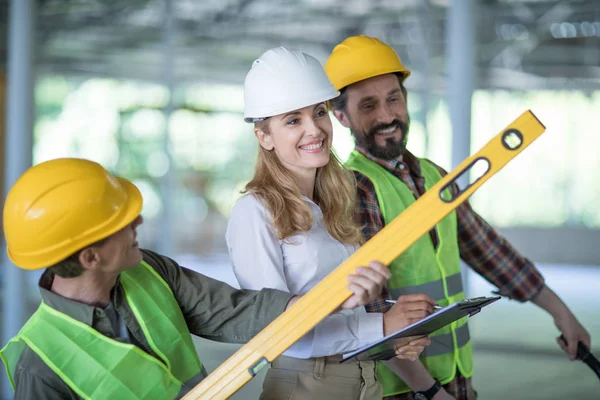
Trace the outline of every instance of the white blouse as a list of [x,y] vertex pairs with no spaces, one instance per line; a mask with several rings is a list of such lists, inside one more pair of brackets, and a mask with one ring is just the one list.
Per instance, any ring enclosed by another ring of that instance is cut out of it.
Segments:
[[[233,207],[226,234],[227,246],[235,275],[241,288],[257,290],[264,288],[273,288],[299,295],[305,294],[357,250],[358,246],[341,243],[332,237],[325,228],[321,209],[305,196],[304,200],[310,205],[313,216],[313,224],[309,232],[303,232],[290,237],[284,241],[279,240],[274,230],[270,213],[254,195],[244,195]],[[364,306],[351,310],[342,310],[327,317],[283,354],[288,356],[305,359],[346,353],[383,337],[383,313],[366,313]]]

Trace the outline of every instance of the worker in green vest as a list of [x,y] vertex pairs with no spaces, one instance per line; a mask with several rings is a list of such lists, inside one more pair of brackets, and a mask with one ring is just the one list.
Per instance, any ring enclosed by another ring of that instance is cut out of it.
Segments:
[[[8,255],[17,266],[27,270],[45,269],[39,281],[42,303],[20,331],[0,352],[17,399],[172,399],[183,395],[208,375],[197,355],[190,333],[218,341],[241,343],[246,342],[297,300],[297,296],[271,289],[257,291],[239,290],[180,266],[171,259],[151,251],[139,249],[136,230],[141,223],[142,196],[131,182],[112,176],[99,164],[87,160],[68,158],[44,162],[27,170],[11,189],[6,199],[3,216]],[[349,288],[355,293],[343,304],[343,308],[353,308],[374,300],[390,275],[385,266],[372,262],[372,268],[360,268],[350,278]]]
[[[404,82],[410,75],[393,49],[378,39],[361,35],[348,38],[334,48],[325,66],[329,79],[342,94],[331,102],[334,114],[341,124],[351,130],[357,145],[346,164],[355,172],[357,183],[357,218],[367,241],[443,177],[447,173],[431,161],[417,157],[406,150],[410,121],[407,109],[407,93]],[[465,202],[391,264],[392,276],[383,295],[395,297],[411,293],[425,293],[444,306],[464,298],[459,260],[463,260],[486,279],[498,287],[501,294],[520,301],[532,301],[552,315],[557,326],[567,339],[568,347],[557,340],[571,360],[575,359],[577,341],[590,346],[590,336],[563,302],[545,283],[539,271],[494,230]],[[476,395],[471,383],[473,373],[472,350],[468,327],[464,318],[431,336],[431,344],[422,354],[419,362],[412,363],[396,359],[378,366],[378,376],[383,385],[385,400],[432,399],[475,399]],[[371,311],[385,312],[386,302],[379,301],[367,308]]]

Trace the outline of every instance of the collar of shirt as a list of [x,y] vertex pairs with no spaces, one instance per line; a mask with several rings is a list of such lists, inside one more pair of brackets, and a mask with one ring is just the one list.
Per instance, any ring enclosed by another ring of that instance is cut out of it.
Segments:
[[422,174],[420,164],[418,158],[416,157],[410,152],[406,150],[402,157],[402,162],[396,159],[388,160],[381,159],[374,156],[367,151],[363,148],[357,145],[355,149],[364,156],[391,172],[408,168],[411,174],[416,178],[422,178]]
[[39,280],[39,287],[42,301],[54,309],[90,326],[92,326],[94,319],[94,314],[99,308],[75,301],[57,294],[51,291],[51,287],[54,277],[54,275],[45,270]]

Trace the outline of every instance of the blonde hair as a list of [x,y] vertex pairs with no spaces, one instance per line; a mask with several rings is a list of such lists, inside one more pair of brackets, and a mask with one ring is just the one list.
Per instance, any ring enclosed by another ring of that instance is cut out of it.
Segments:
[[[299,232],[305,232],[311,229],[313,221],[310,206],[303,200],[299,185],[291,172],[283,166],[273,150],[269,151],[260,146],[253,179],[246,185],[244,192],[250,193],[258,197],[269,211],[272,217],[275,231],[281,241]],[[313,200],[321,209],[323,214],[325,227],[332,237],[343,243],[362,244],[362,233],[354,220],[356,191],[356,183],[353,173],[343,168],[334,152],[330,149],[330,160],[326,165],[317,169]],[[256,122],[256,127],[269,134],[268,120]]]

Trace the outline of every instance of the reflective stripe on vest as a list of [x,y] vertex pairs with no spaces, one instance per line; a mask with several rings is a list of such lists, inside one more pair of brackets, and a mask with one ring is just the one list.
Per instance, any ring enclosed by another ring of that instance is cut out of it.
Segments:
[[[427,293],[432,298],[437,301],[445,298],[443,282],[440,279],[435,281],[426,283],[419,285],[405,287],[392,289],[389,290],[390,294],[393,298],[397,298],[402,295],[422,293]],[[460,273],[457,273],[446,277],[446,285],[449,297],[458,295],[463,292],[463,288],[462,277]]]
[[[431,336],[430,335],[431,344],[425,348],[421,356],[422,357],[432,357],[442,355],[453,351],[453,336],[449,333]],[[457,341],[457,347],[462,348],[469,342],[470,338],[469,330],[467,324],[463,324],[454,331]]]
[[[395,297],[405,294],[424,293],[433,298],[442,306],[464,299],[460,269],[460,257],[457,239],[457,226],[456,213],[452,212],[435,226],[439,241],[435,248],[429,233],[423,236],[389,266],[393,277],[387,282],[391,294]],[[466,317],[430,335],[432,343],[421,355],[421,361],[432,375],[444,384],[452,380],[458,368],[463,376],[468,377],[472,376],[472,353],[468,330],[466,323]],[[350,168],[364,175],[373,183],[384,222],[388,224],[415,201],[413,193],[403,182],[381,166],[371,161],[356,151],[353,151],[347,163]],[[383,364],[378,363],[378,379],[383,383],[385,396],[409,392],[410,388]],[[425,184],[427,191],[442,178],[435,166],[425,160],[419,160]],[[447,191],[442,195],[446,197],[451,194]]]
[[26,343],[76,394],[85,399],[172,399],[177,395],[184,381],[200,373],[202,368],[180,309],[168,285],[147,263],[143,263],[121,274],[121,281],[129,304],[153,351],[160,356],[161,360],[153,357],[134,345],[124,343],[108,338],[89,326],[66,315],[42,303],[38,309],[17,335],[0,352],[14,389],[14,371]]

